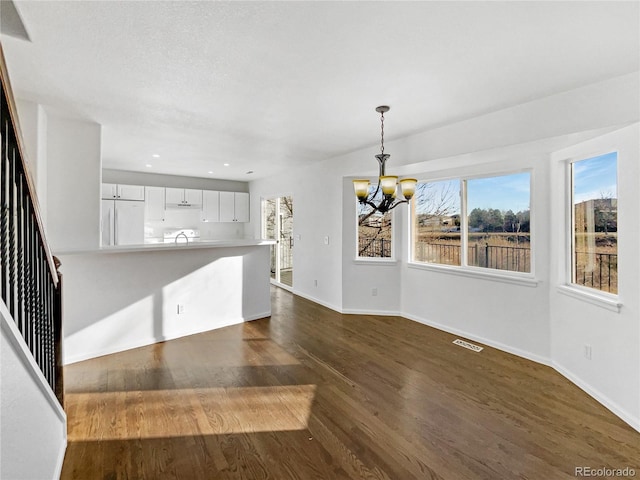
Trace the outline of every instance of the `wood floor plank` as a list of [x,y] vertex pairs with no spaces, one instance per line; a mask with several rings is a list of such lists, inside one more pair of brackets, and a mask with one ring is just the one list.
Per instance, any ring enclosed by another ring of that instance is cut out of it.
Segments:
[[554,370],[488,347],[478,354],[451,344],[454,336],[402,318],[364,315],[342,315],[279,289],[272,289],[272,317],[73,364],[64,369],[69,442],[61,479],[284,480],[438,480],[575,479],[575,466],[634,468],[640,475],[640,435]]

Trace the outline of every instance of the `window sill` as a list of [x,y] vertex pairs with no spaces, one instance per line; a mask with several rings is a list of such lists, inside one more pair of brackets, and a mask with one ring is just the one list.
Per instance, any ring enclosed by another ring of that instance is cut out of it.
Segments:
[[511,275],[507,273],[497,273],[493,271],[482,271],[485,269],[465,268],[459,267],[409,262],[407,267],[421,270],[425,270],[442,273],[479,279],[517,285],[531,287],[538,287],[539,281],[529,274],[517,275]]
[[617,296],[589,291],[579,287],[571,285],[559,285],[556,290],[562,294],[609,310],[614,312],[619,313],[622,305]]
[[388,266],[397,265],[399,261],[392,259],[378,259],[374,258],[368,259],[361,258],[357,258],[353,260],[353,264],[359,265],[382,266]]

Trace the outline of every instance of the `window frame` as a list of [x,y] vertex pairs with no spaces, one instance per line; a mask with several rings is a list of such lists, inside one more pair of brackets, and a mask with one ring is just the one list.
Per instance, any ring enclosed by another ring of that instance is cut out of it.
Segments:
[[[415,213],[415,198],[412,202],[409,214],[408,229],[408,249],[407,266],[412,268],[476,278],[481,278],[506,283],[535,287],[539,282],[535,276],[535,267],[536,251],[534,197],[535,187],[534,169],[530,167],[499,170],[468,175],[452,175],[440,177],[436,176],[432,177],[422,176],[418,183],[432,183],[444,181],[458,180],[460,184],[460,212],[461,250],[460,254],[461,266],[415,261],[414,235]],[[467,182],[470,180],[509,176],[523,173],[529,174],[530,264],[530,272],[521,272],[468,265],[468,213]]]
[[[574,182],[574,164],[583,161],[614,153],[616,154],[616,189],[619,190],[619,161],[620,153],[618,149],[602,149],[578,156],[574,156],[565,160],[565,228],[564,273],[563,283],[557,287],[561,293],[585,300],[589,302],[618,312],[621,306],[619,293],[620,285],[616,284],[618,293],[612,293],[574,283],[574,266],[573,256],[575,240]],[[616,249],[617,265],[620,266],[620,251]],[[618,201],[619,193],[615,193]]]

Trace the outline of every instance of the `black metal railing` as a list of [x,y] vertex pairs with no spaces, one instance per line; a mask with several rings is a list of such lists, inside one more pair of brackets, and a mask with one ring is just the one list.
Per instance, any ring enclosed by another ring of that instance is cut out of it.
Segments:
[[[500,246],[475,243],[468,246],[468,254],[467,261],[469,265],[487,268],[521,272],[530,272],[531,254],[529,247],[511,246]],[[414,248],[414,260],[419,261],[449,265],[461,265],[460,250],[460,244],[416,242]]]
[[0,109],[0,138],[1,146],[0,169],[0,287],[1,297],[39,368],[62,405],[61,326],[62,310],[60,277],[45,240],[32,185],[25,164],[15,118],[16,113],[3,57],[0,49],[0,67],[2,90]]
[[361,236],[359,238],[358,253],[358,257],[391,258],[391,240],[382,238],[370,238]]
[[574,283],[611,293],[617,293],[618,261],[617,254],[611,253],[580,252],[576,251],[574,265]]

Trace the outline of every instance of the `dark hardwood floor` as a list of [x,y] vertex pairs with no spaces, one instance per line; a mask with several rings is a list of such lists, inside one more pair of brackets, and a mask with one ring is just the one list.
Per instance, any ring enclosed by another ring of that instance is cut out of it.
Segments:
[[402,318],[342,315],[278,289],[272,290],[273,317],[69,365],[65,370],[69,441],[61,479],[270,479],[275,480],[408,479],[510,479],[550,480],[575,478],[575,467],[633,467],[640,477],[640,434],[550,368],[487,347],[479,354],[451,344],[456,337]]

